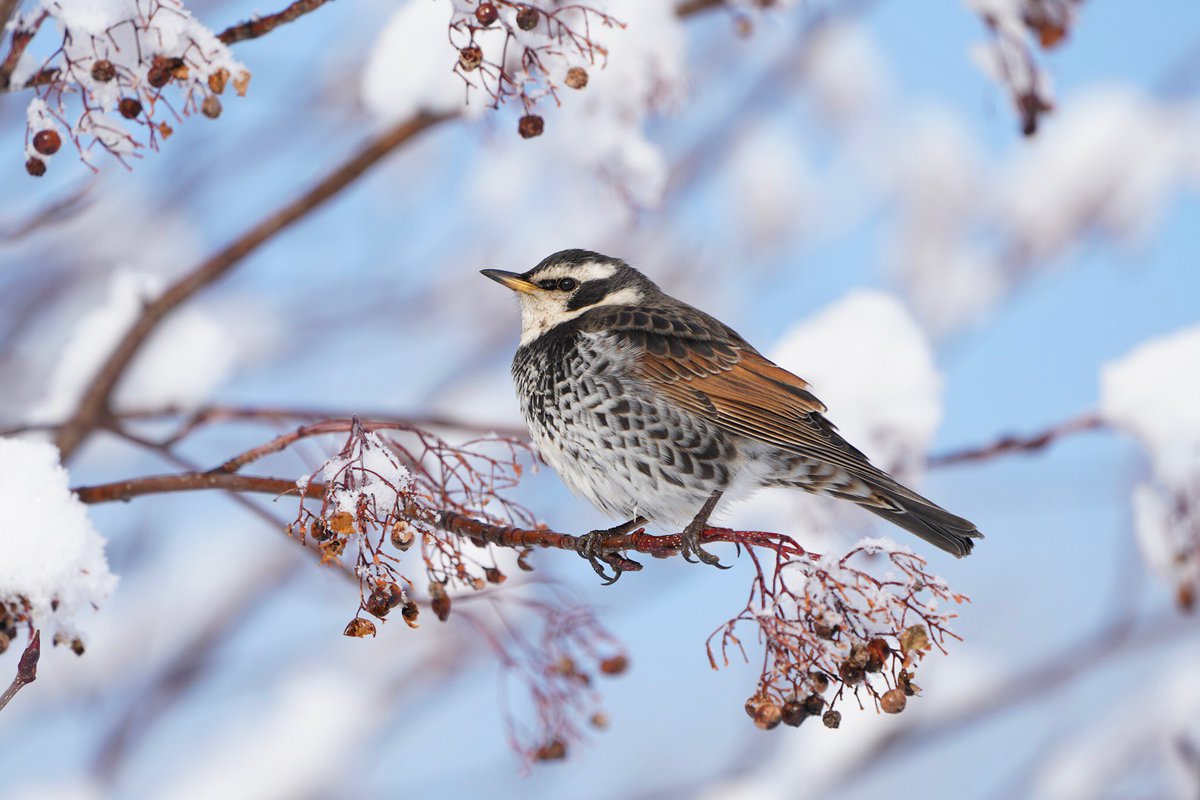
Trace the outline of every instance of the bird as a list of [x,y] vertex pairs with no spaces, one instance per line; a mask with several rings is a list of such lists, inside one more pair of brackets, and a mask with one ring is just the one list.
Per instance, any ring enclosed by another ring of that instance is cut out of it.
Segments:
[[555,252],[524,273],[485,268],[480,273],[514,291],[520,303],[521,336],[511,367],[521,411],[538,452],[572,492],[623,523],[579,537],[576,548],[609,583],[621,575],[605,572],[600,544],[651,522],[681,530],[681,555],[722,568],[719,558],[701,547],[700,538],[718,504],[742,498],[763,487],[783,486],[848,500],[958,557],[969,555],[981,534],[973,523],[946,510],[895,480],[841,436],[807,382],[769,360],[727,324],[668,294],[625,261],[582,248]]

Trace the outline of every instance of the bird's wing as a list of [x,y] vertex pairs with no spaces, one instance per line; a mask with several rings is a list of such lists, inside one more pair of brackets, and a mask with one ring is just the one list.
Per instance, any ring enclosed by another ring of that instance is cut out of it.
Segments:
[[732,432],[788,450],[856,468],[865,465],[867,458],[838,435],[834,426],[823,416],[826,406],[810,392],[809,383],[765,358],[731,328],[689,306],[635,307],[616,306],[597,310],[584,328],[609,334],[634,357],[636,376],[675,405]]

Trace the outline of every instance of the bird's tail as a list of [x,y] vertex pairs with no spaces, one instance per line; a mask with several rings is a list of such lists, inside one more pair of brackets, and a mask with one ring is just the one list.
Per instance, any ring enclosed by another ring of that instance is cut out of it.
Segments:
[[969,555],[974,547],[974,539],[983,538],[983,534],[968,520],[953,514],[899,483],[883,472],[873,469],[870,476],[857,476],[871,490],[864,495],[859,492],[849,493],[843,495],[871,512],[912,533],[941,549],[958,557]]

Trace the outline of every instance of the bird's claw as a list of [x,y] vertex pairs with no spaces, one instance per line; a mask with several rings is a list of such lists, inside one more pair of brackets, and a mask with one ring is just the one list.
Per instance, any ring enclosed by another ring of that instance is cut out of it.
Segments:
[[[600,545],[615,533],[611,530],[595,530],[576,538],[575,551],[586,560],[603,581],[603,585],[608,586],[616,582],[624,572],[642,570],[641,564],[615,553],[603,553],[600,549]],[[607,574],[605,565],[612,569],[612,575]]]
[[706,525],[689,524],[681,535],[681,555],[688,563],[697,563],[691,556],[695,555],[699,562],[722,569],[728,569],[733,565],[725,565],[721,564],[719,557],[703,549],[700,544],[701,533],[706,529]]

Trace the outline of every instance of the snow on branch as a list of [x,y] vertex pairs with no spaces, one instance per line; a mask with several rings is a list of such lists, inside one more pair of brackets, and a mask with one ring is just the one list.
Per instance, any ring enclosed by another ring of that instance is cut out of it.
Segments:
[[109,570],[104,553],[105,542],[92,525],[81,502],[69,492],[67,472],[60,466],[57,448],[45,443],[0,437],[0,567],[0,652],[5,651],[22,626],[32,636],[36,628],[53,631],[55,643],[68,643],[78,652],[83,652],[79,618],[82,613],[103,603],[118,581]]
[[52,22],[61,34],[61,44],[41,63],[27,56],[16,65],[9,80],[15,86],[32,86],[37,95],[30,103],[27,116],[26,171],[41,176],[66,139],[72,142],[84,163],[91,166],[94,153],[104,150],[126,165],[144,149],[157,149],[184,117],[199,112],[212,119],[222,112],[221,96],[229,86],[237,95],[245,95],[251,75],[213,32],[196,20],[180,0],[46,0],[38,10],[15,18],[14,48],[19,36],[27,43],[45,23]]
[[1153,479],[1139,484],[1134,490],[1133,501],[1136,531],[1140,547],[1148,563],[1175,587],[1179,606],[1192,610],[1200,592],[1200,403],[1200,325],[1143,343],[1123,358],[1106,366],[1102,372],[1101,413],[1108,422],[1134,436],[1143,445],[1152,465]]

